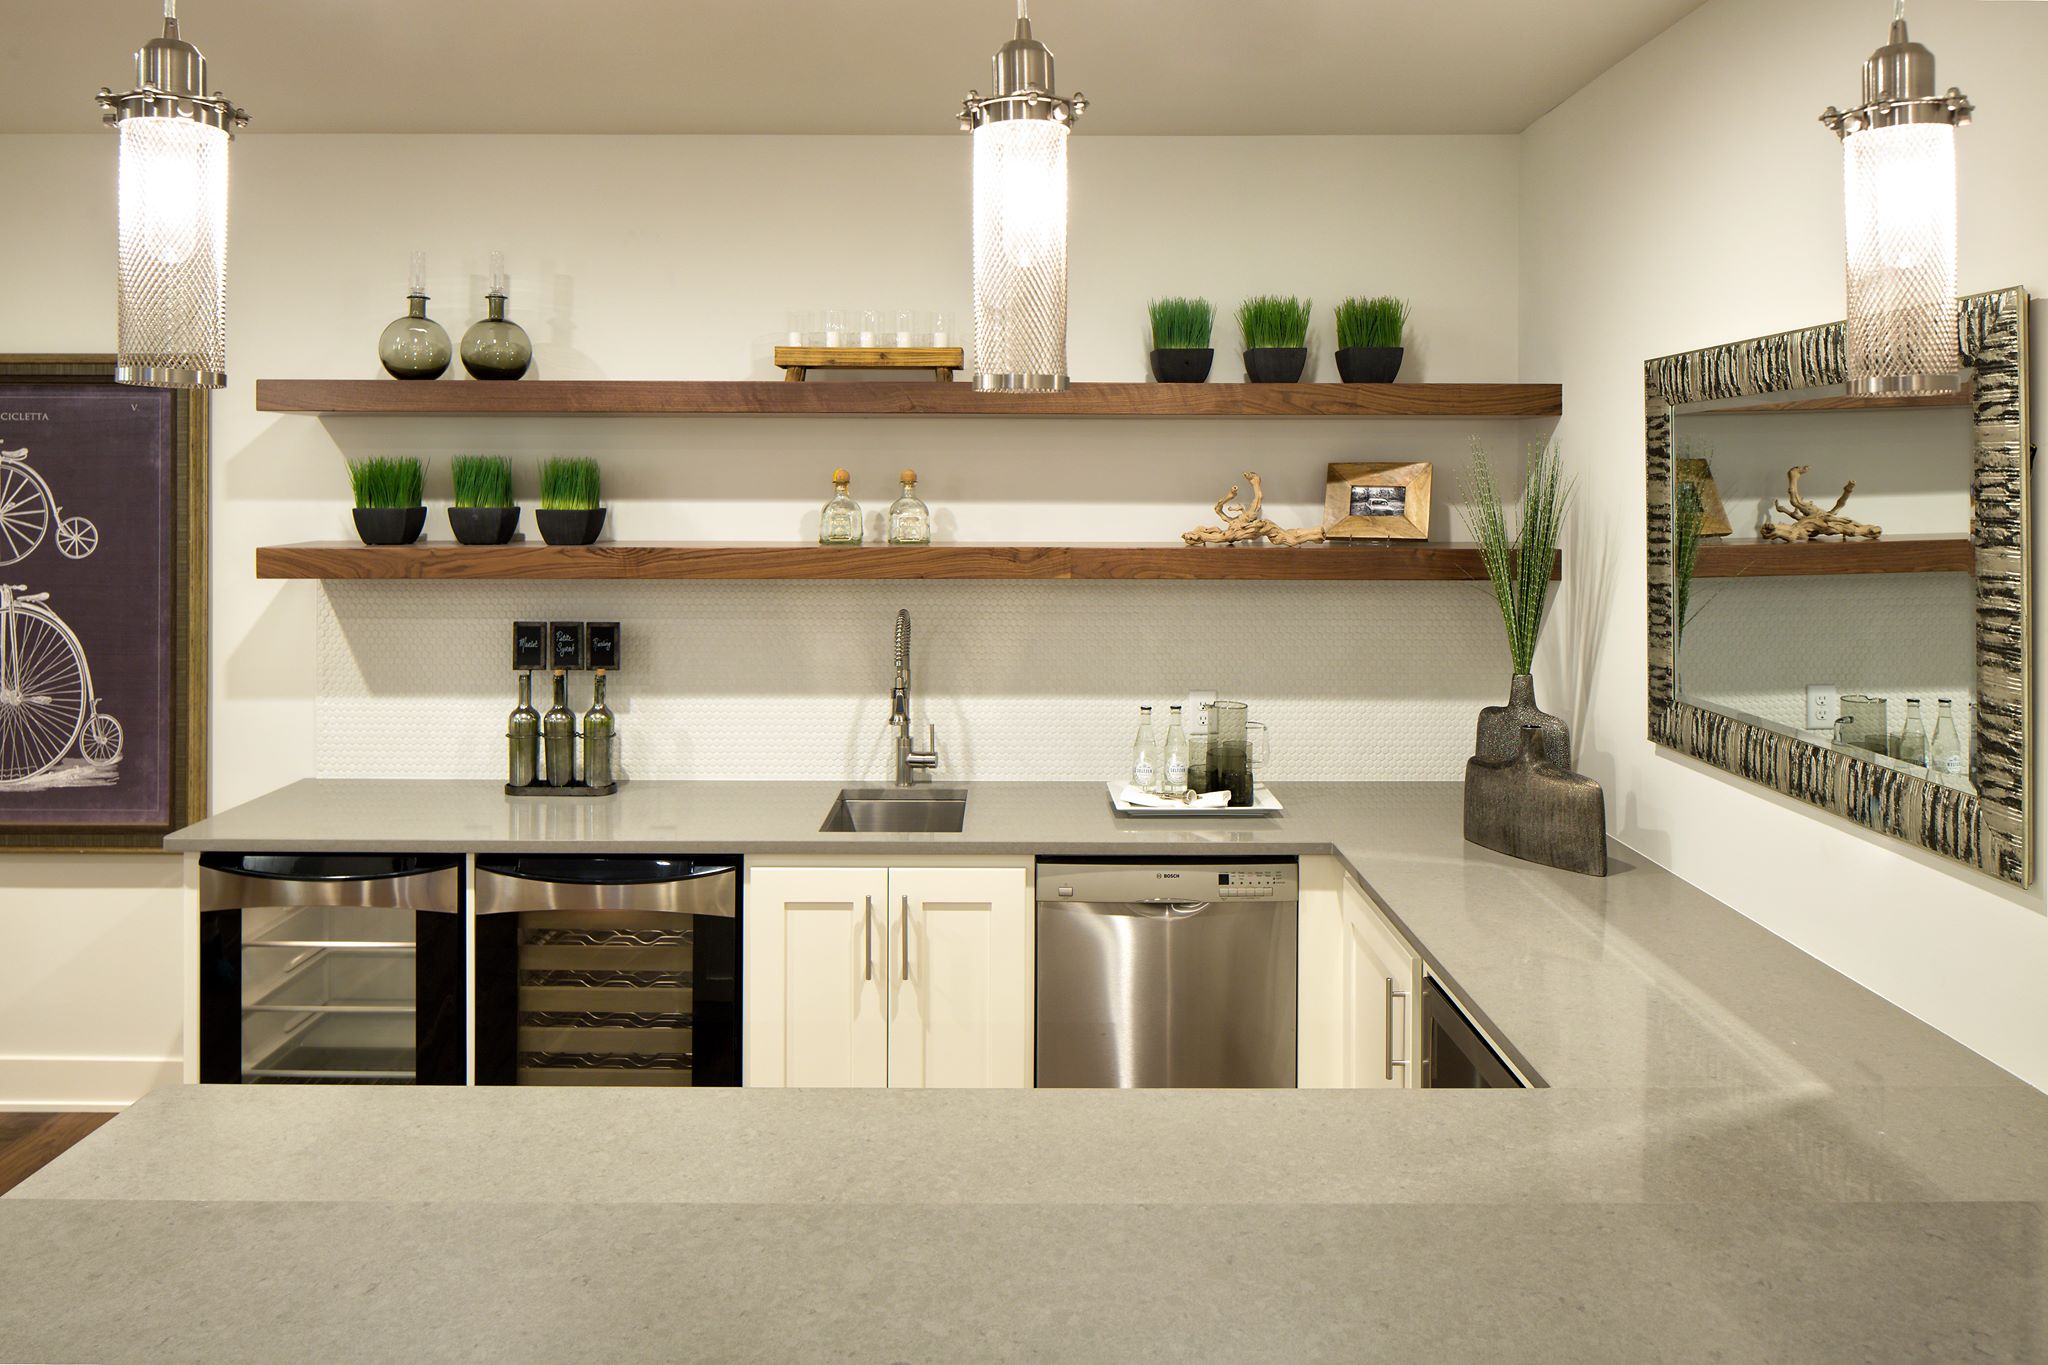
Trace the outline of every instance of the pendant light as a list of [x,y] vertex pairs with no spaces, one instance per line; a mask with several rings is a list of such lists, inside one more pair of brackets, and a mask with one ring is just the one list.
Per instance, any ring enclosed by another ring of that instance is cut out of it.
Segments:
[[1845,112],[1829,107],[1820,120],[1842,140],[1844,157],[1847,303],[1846,365],[1851,391],[1872,394],[1954,391],[1958,387],[1956,127],[1969,123],[1974,106],[1954,87],[1936,96],[1934,54],[1908,37],[1903,0],[1897,1],[1888,39],[1863,65],[1861,105]]
[[1019,0],[1015,36],[994,55],[994,92],[986,98],[971,90],[962,106],[959,125],[973,137],[973,276],[976,389],[1060,390],[1069,387],[1066,370],[1068,135],[1088,104],[1083,94],[1064,99],[1054,93],[1053,55],[1032,36],[1027,0]]
[[230,140],[233,130],[247,124],[248,113],[207,89],[206,63],[198,49],[180,38],[174,0],[164,0],[164,34],[145,43],[136,53],[137,88],[120,95],[102,87],[97,97],[106,124],[118,129],[118,382],[164,388],[220,388],[225,382],[226,319],[225,288]]

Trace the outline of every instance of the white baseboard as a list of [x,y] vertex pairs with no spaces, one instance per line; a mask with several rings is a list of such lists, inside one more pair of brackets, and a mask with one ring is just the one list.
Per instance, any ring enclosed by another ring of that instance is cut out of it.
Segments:
[[0,1111],[109,1111],[121,1109],[152,1089],[183,1082],[182,1057],[28,1057],[0,1056]]

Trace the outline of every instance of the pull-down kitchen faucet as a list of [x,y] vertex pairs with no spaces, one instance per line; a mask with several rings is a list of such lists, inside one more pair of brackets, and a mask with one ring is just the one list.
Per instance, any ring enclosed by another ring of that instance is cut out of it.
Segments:
[[911,622],[907,608],[898,611],[894,632],[894,656],[895,674],[891,694],[889,726],[895,730],[895,786],[906,787],[916,784],[918,771],[934,769],[938,763],[934,726],[928,723],[925,749],[919,751],[911,738],[911,668],[910,664]]

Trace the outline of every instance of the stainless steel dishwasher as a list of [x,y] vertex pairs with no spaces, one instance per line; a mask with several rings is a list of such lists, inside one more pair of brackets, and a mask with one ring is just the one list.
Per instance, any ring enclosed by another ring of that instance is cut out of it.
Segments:
[[1294,861],[1067,863],[1041,859],[1037,869],[1036,1084],[1040,1087],[1292,1088],[1296,1084],[1298,875]]

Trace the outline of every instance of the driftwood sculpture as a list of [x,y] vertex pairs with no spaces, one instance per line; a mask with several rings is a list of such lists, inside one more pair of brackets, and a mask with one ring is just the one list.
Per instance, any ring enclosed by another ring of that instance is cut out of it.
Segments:
[[1788,469],[1788,507],[1783,501],[1775,505],[1775,511],[1795,519],[1788,523],[1767,522],[1760,527],[1762,540],[1795,543],[1827,536],[1876,540],[1883,534],[1880,526],[1861,523],[1838,514],[1856,486],[1853,480],[1845,484],[1841,494],[1831,508],[1823,509],[1802,496],[1800,486],[1801,477],[1808,472],[1810,466],[1801,465]]
[[1243,474],[1253,493],[1249,508],[1237,502],[1239,487],[1235,484],[1212,506],[1223,524],[1219,526],[1201,526],[1184,533],[1182,539],[1188,545],[1245,543],[1265,539],[1278,546],[1296,546],[1324,541],[1326,533],[1320,528],[1285,529],[1261,515],[1263,500],[1262,484],[1258,473],[1248,471]]

